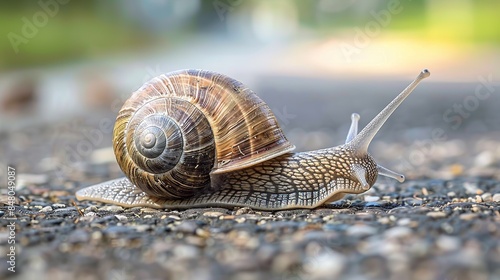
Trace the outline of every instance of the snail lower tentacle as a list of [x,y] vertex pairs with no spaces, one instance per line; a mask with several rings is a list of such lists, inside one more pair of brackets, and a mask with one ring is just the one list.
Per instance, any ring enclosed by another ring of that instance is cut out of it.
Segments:
[[287,141],[269,107],[250,90],[240,83],[228,77],[211,72],[198,70],[184,70],[163,75],[142,86],[124,105],[117,118],[114,131],[114,149],[119,165],[128,178],[114,180],[79,190],[76,195],[79,200],[86,199],[117,204],[127,207],[144,206],[159,208],[185,208],[211,206],[247,206],[255,209],[270,210],[297,208],[313,208],[341,198],[347,193],[361,193],[373,186],[379,174],[403,181],[404,176],[378,165],[367,152],[369,144],[384,122],[413,90],[421,80],[430,75],[426,69],[358,134],[359,115],[353,113],[351,127],[344,145],[310,152],[292,153],[294,146]]

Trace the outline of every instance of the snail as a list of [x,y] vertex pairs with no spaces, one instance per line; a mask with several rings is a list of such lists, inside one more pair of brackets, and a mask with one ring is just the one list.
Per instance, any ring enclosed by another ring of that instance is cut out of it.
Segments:
[[244,206],[261,210],[274,210],[300,208],[314,208],[340,199],[346,194],[357,194],[370,190],[379,174],[404,182],[404,176],[378,165],[368,153],[368,146],[380,128],[394,111],[414,89],[420,81],[431,74],[425,69],[358,134],[359,114],[352,114],[350,127],[345,143],[339,146],[313,151],[293,153],[295,147],[287,140],[270,108],[252,91],[241,83],[224,75],[202,70],[182,70],[161,75],[146,83],[127,100],[118,114],[113,133],[113,146],[118,164],[127,177],[113,180],[79,190],[76,194],[77,200],[92,200],[129,207],[143,206],[156,208],[179,209],[215,206],[225,207]]

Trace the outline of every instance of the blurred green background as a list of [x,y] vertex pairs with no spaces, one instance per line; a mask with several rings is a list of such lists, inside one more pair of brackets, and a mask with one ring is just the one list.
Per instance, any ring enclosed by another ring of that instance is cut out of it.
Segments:
[[[175,1],[171,0],[117,1],[70,1],[43,0],[39,1],[3,1],[0,5],[0,34],[4,35],[0,43],[0,72],[65,63],[69,61],[97,60],[123,53],[144,52],[151,48],[164,50],[187,43],[195,36],[213,36],[214,40],[258,41],[264,43],[286,42],[290,44],[299,42],[305,38],[309,40],[315,39],[342,38],[349,34],[355,35],[355,28],[372,28],[377,37],[383,36],[385,40],[404,39],[410,35],[422,42],[441,43],[454,48],[490,45],[496,48],[500,42],[500,18],[497,14],[500,9],[500,2],[463,0],[449,1],[345,1],[323,0],[314,1],[286,0],[261,1],[225,0],[193,0]],[[377,19],[376,14],[389,11],[392,4],[395,8],[388,21],[380,20],[370,27],[369,22]],[[376,30],[377,23],[381,30]]]

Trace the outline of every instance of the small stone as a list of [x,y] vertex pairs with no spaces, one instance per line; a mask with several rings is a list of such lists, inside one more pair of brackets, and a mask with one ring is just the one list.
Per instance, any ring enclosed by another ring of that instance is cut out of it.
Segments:
[[441,218],[445,218],[447,215],[447,214],[443,212],[439,212],[435,211],[434,212],[430,212],[426,214],[426,216],[437,219]]
[[355,225],[351,226],[346,230],[346,234],[348,235],[363,236],[373,235],[373,234],[377,233],[377,229],[374,227],[369,226],[360,224],[359,225]]
[[50,206],[46,206],[42,208],[39,212],[49,212],[53,211],[53,208]]
[[481,196],[483,201],[486,202],[490,202],[492,199],[492,194],[488,192],[484,193]]
[[85,243],[89,241],[90,237],[90,236],[85,230],[81,229],[76,229],[78,230],[73,231],[68,237],[67,241],[70,243]]
[[368,202],[372,202],[379,201],[380,199],[380,197],[378,196],[370,196],[366,195],[364,198],[365,201]]
[[411,219],[409,218],[403,218],[397,221],[397,225],[402,226],[407,226],[411,224]]
[[382,204],[378,202],[368,202],[365,204],[365,208],[369,208],[372,207],[370,208],[378,207],[382,207]]
[[474,213],[464,213],[459,216],[461,220],[464,220],[469,221],[474,219],[478,217],[478,214]]
[[141,225],[136,225],[132,227],[138,232],[145,232],[151,229],[152,227],[151,225],[145,224],[139,224]]
[[174,247],[173,252],[176,259],[194,259],[199,257],[200,255],[199,249],[197,247],[190,245],[182,244]]
[[141,208],[140,211],[141,213],[145,213],[152,214],[161,212],[157,209],[146,207],[148,208]]
[[144,215],[143,219],[144,218],[145,219],[149,219],[153,218],[153,216],[148,214],[149,215]]
[[500,202],[500,193],[497,193],[493,195],[492,200],[495,202]]
[[203,212],[203,216],[214,218],[217,218],[223,215],[225,215],[221,212],[213,211],[209,211],[204,213]]
[[205,229],[197,228],[195,232],[197,236],[204,237],[202,238],[207,238],[211,236],[211,235],[210,231],[206,230]]
[[85,213],[90,212],[94,212],[98,211],[97,207],[95,205],[91,205],[93,206],[90,206],[84,209],[84,211]]
[[398,239],[410,236],[412,234],[412,230],[410,228],[402,226],[396,226],[398,227],[394,227],[387,230],[386,231],[384,235],[388,238],[393,239]]
[[52,203],[52,208],[55,209],[66,208],[66,205],[61,203],[54,203],[53,205]]
[[480,195],[476,195],[475,200],[476,203],[480,203],[483,202],[482,197]]
[[221,217],[218,219],[227,220],[234,220],[235,218],[235,216],[233,215],[225,215]]
[[343,270],[345,266],[346,260],[345,256],[332,250],[328,250],[325,252],[320,254],[313,257],[305,263],[304,268],[304,276],[308,279],[334,279],[338,277]]
[[87,212],[83,215],[86,217],[94,217],[98,215],[94,212],[90,211],[91,212]]
[[235,221],[238,223],[244,223],[246,220],[246,218],[242,217],[237,217],[239,218],[235,218]]
[[461,242],[459,238],[450,236],[442,235],[437,238],[436,243],[437,247],[446,252],[453,251],[459,249],[461,245]]
[[77,211],[76,208],[77,207],[68,207],[64,208],[54,209],[54,212],[57,213],[63,213],[68,212]]
[[115,215],[115,218],[119,221],[123,223],[127,222],[128,220],[127,216],[123,215]]
[[478,189],[477,185],[469,182],[465,182],[463,185],[466,190],[466,193],[469,194],[476,194],[479,189]]
[[248,207],[244,207],[239,209],[235,212],[235,215],[241,215],[249,213],[253,212],[252,211],[252,209]]
[[98,210],[100,211],[113,212],[119,212],[123,211],[123,207],[115,205],[107,205],[102,207],[101,206]]
[[126,226],[122,226],[116,225],[118,226],[110,226],[107,228],[103,230],[103,233],[113,238],[115,238],[119,236],[119,235],[132,233],[134,230],[133,228]]
[[197,228],[199,227],[195,221],[191,220],[185,220],[178,225],[176,229],[179,232],[193,234],[195,233]]
[[101,231],[94,231],[93,233],[92,231],[91,238],[91,239],[96,241],[101,240],[103,235]]
[[174,220],[178,220],[177,221],[182,219],[178,216],[174,215],[170,215],[167,217]]
[[391,222],[390,219],[391,218],[385,217],[381,217],[382,218],[378,219],[378,222],[382,224],[389,224]]
[[423,188],[422,189],[422,193],[424,196],[428,196],[429,195],[428,191],[425,187]]
[[405,198],[404,201],[406,204],[413,206],[421,206],[423,204],[423,200],[422,199],[414,198]]
[[476,157],[474,161],[474,165],[480,167],[486,167],[493,164],[495,162],[495,158],[494,154],[490,151],[485,151],[476,156]]
[[456,193],[452,191],[450,192],[448,192],[447,195],[449,197],[455,197],[456,195]]

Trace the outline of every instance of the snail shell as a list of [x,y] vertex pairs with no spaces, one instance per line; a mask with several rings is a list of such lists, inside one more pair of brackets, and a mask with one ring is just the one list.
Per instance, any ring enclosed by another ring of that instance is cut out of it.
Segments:
[[120,167],[128,178],[113,180],[79,190],[75,196],[80,200],[86,199],[118,204],[126,207],[145,206],[160,208],[183,208],[207,206],[247,206],[257,209],[271,210],[297,208],[313,208],[341,198],[347,193],[362,193],[374,185],[378,175],[388,176],[402,182],[405,177],[377,164],[368,153],[368,147],[373,138],[388,118],[414,89],[420,81],[431,74],[425,69],[358,134],[359,115],[352,114],[351,125],[345,144],[335,147],[308,152],[290,153],[295,147],[288,142],[269,107],[249,89],[239,82],[223,75],[201,70],[183,70],[160,76],[145,84],[126,101],[117,118],[114,130],[113,147]]
[[186,198],[211,188],[210,173],[217,174],[245,168],[292,151],[295,147],[288,142],[270,108],[252,91],[239,82],[224,75],[202,70],[185,70],[162,75],[145,84],[127,100],[118,116],[114,130],[114,151],[121,169],[136,186],[151,196],[167,198]]

